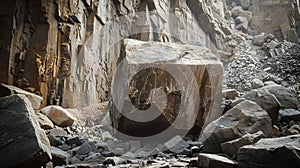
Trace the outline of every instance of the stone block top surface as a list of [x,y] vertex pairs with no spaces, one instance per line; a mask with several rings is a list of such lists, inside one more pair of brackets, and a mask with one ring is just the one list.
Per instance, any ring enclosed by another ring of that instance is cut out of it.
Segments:
[[131,39],[125,39],[124,41],[126,56],[126,58],[129,64],[157,63],[179,64],[194,65],[218,64],[222,63],[217,59],[216,55],[211,52],[211,50],[204,46],[199,46],[186,44],[172,43],[153,42],[147,41],[142,41]]

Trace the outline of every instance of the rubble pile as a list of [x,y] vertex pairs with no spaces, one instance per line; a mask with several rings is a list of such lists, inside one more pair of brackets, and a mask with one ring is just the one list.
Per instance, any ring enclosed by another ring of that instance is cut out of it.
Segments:
[[[232,88],[237,90],[241,93],[245,93],[245,91],[249,91],[252,89],[256,89],[265,85],[270,81],[281,85],[287,87],[291,88],[292,91],[299,96],[300,91],[299,88],[299,66],[300,58],[298,54],[300,47],[298,44],[287,42],[288,41],[279,42],[275,39],[272,41],[264,42],[259,46],[252,45],[256,38],[260,37],[252,37],[248,35],[242,34],[238,35],[243,38],[243,41],[239,41],[233,40],[228,42],[227,45],[231,45],[232,41],[235,41],[236,44],[234,53],[229,58],[223,57],[224,67],[224,89]],[[269,44],[274,42],[276,44],[274,48],[268,48]],[[265,35],[264,41],[268,41],[268,37],[273,35]]]

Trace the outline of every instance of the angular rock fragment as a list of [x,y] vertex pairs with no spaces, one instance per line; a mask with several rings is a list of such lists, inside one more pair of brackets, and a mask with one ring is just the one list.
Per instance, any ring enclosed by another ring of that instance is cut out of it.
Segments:
[[268,138],[259,140],[258,142],[252,145],[248,145],[241,148],[238,153],[238,161],[239,167],[244,168],[268,167],[276,168],[287,167],[292,168],[296,168],[300,167],[300,160],[299,156],[300,150],[300,134],[296,135],[293,135],[285,137],[275,138]]
[[70,155],[70,154],[58,148],[52,146],[51,149],[52,158],[52,162],[54,166],[58,166],[67,165],[69,162],[71,156]]
[[50,145],[55,147],[59,147],[58,146],[63,144],[63,141],[58,137],[53,136],[52,134],[48,134],[47,136],[50,142]]
[[300,103],[296,95],[289,89],[279,85],[271,85],[261,88],[262,89],[266,90],[273,94],[277,99],[279,102],[281,106],[281,109],[299,109],[300,107]]
[[258,35],[254,37],[252,42],[254,46],[255,45],[258,46],[262,46],[265,41],[265,34],[262,34]]
[[24,95],[16,94],[14,95],[8,96],[0,98],[0,116],[1,120],[0,125],[0,163],[1,167],[40,167],[46,165],[46,163],[50,161],[51,157],[50,144],[45,132],[41,129],[39,125],[30,101]]
[[215,153],[221,153],[221,143],[239,138],[248,133],[254,133],[260,131],[262,131],[267,137],[272,136],[272,124],[271,119],[266,111],[262,109],[259,105],[249,100],[245,100],[234,107],[230,110],[226,112],[223,116],[209,124],[207,127],[205,127],[200,138],[200,141],[203,142],[204,147],[203,150],[204,152]]
[[243,97],[258,104],[262,109],[267,111],[267,112],[271,118],[273,123],[277,123],[278,119],[279,111],[281,107],[281,105],[277,99],[274,95],[268,92],[266,92],[262,90],[253,90],[251,91],[246,93]]
[[200,153],[198,157],[198,166],[200,166],[202,168],[212,168],[216,167],[229,168],[238,168],[238,165],[236,161],[231,160],[226,157],[213,154],[201,153]]
[[42,128],[46,130],[52,129],[54,128],[54,124],[52,122],[47,116],[43,114],[38,112],[39,113],[35,113],[37,117],[39,123],[41,127]]
[[238,153],[239,148],[243,146],[253,144],[262,138],[266,137],[265,136],[262,131],[259,131],[259,132],[252,134],[247,134],[238,139],[233,140],[231,141],[225,142],[221,144],[222,151],[223,153],[228,155],[229,156],[236,156]]
[[46,114],[48,118],[50,118],[53,122],[59,126],[65,127],[68,126],[72,126],[72,125],[75,119],[76,120],[74,116],[71,114],[65,109],[59,106],[51,105],[53,106],[48,106],[42,109],[41,110],[42,113]]
[[[113,125],[119,132],[131,136],[141,136],[143,137],[155,135],[165,131],[168,135],[163,136],[169,138],[177,134],[187,133],[191,128],[191,133],[198,134],[204,125],[215,119],[221,115],[220,105],[222,67],[221,62],[217,60],[216,56],[209,51],[206,47],[198,46],[152,42],[144,42],[125,38],[121,55],[114,80],[112,91],[112,109],[110,112]],[[176,131],[171,132],[174,128]]]
[[50,135],[58,137],[67,137],[68,136],[66,131],[59,127],[56,128],[52,129],[51,129],[49,133]]

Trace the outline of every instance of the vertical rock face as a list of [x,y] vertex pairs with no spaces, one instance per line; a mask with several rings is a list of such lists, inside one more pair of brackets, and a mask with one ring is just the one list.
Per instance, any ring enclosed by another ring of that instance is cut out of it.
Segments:
[[299,27],[295,26],[299,24],[299,0],[295,1],[285,0],[276,1],[272,0],[267,0],[261,1],[256,0],[252,1],[253,5],[253,11],[252,9],[253,17],[251,25],[252,29],[258,32],[262,32],[274,34],[277,38],[283,40],[283,39],[288,40],[292,42],[298,43],[298,39]]
[[1,118],[6,120],[1,120],[0,125],[0,140],[1,144],[0,155],[0,165],[3,167],[39,167],[43,166],[50,161],[51,157],[50,145],[49,141],[44,132],[40,127],[37,120],[30,102],[24,95],[15,94],[17,95],[2,97],[0,99],[0,114]]
[[[205,47],[198,46],[156,42],[144,42],[136,40],[125,39],[119,62],[112,87],[112,97],[113,107],[111,115],[113,124],[118,131],[127,135],[134,136],[152,136],[164,132],[168,132],[170,125],[177,130],[187,131],[192,129],[193,133],[199,133],[204,124],[217,118],[221,115],[220,104],[220,96],[222,87],[222,64],[210,50]],[[170,134],[177,134],[180,132],[174,132]]]
[[68,107],[80,107],[107,100],[110,93],[111,80],[113,76],[120,51],[121,45],[120,41],[126,37],[146,41],[177,42],[190,43],[205,46],[215,51],[223,38],[227,29],[223,20],[222,3],[214,3],[201,0],[178,0],[174,1],[166,0],[127,0],[123,1],[111,0],[52,0],[48,1],[40,0],[36,1],[32,0],[27,1],[15,0],[2,0],[0,4],[0,26],[1,30],[0,49],[1,56],[0,69],[0,82],[14,85],[38,94],[43,97],[42,105],[52,104]]

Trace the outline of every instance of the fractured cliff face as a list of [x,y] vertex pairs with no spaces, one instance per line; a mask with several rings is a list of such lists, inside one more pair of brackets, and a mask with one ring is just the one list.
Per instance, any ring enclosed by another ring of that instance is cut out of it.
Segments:
[[[43,0],[33,1],[5,0],[0,2],[1,37],[0,42],[1,47],[0,82],[14,85],[38,94],[43,97],[43,107],[47,104],[58,104],[67,107],[80,107],[107,100],[110,94],[111,81],[121,49],[121,40],[125,38],[131,38],[146,41],[154,41],[184,43],[206,46],[215,52],[228,30],[222,20],[222,12],[212,12],[219,11],[214,3],[201,0],[178,0],[174,1],[166,0],[161,1],[155,0],[126,0],[122,1],[112,0],[53,0],[49,1]],[[219,16],[218,20],[215,16]]]

